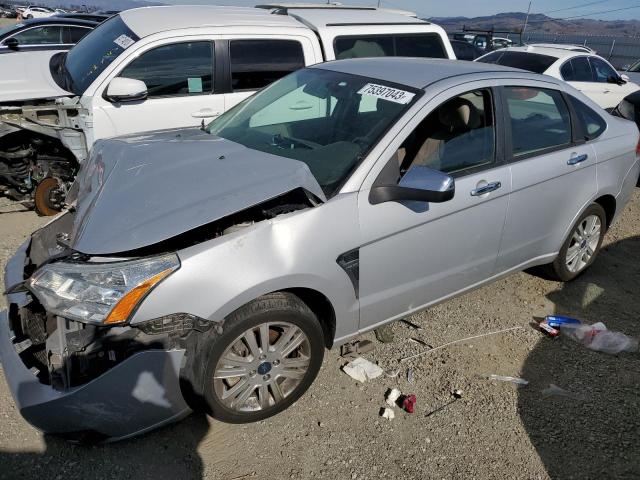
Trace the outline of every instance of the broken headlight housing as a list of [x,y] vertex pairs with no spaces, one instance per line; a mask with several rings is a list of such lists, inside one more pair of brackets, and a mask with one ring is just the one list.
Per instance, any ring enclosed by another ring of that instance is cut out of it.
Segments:
[[179,259],[175,253],[161,256],[130,261],[120,261],[108,263],[96,263],[86,262],[82,263],[60,262],[48,264],[37,270],[28,282],[29,288],[48,312],[82,322],[104,325],[111,325],[126,322],[131,314],[151,290],[165,278],[180,267]]

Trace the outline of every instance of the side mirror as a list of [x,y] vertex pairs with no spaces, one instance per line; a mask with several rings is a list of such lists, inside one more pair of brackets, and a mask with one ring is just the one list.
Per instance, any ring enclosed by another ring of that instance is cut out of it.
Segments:
[[616,76],[612,75],[607,78],[607,83],[622,85],[626,83],[626,81],[620,76]]
[[148,95],[147,85],[142,81],[135,79],[120,77],[113,79],[108,86],[105,97],[106,100],[115,103],[141,101],[146,99]]
[[12,50],[18,50],[19,48],[19,41],[15,38],[9,38],[4,42],[4,46],[5,46]]
[[623,82],[628,83],[630,80],[629,76],[624,74],[620,75],[620,78]]
[[370,191],[369,200],[371,204],[376,204],[394,201],[416,201],[423,202],[442,203],[450,200],[454,197],[455,191],[455,181],[450,175],[424,166],[414,166],[407,171],[398,184],[394,185],[374,185]]

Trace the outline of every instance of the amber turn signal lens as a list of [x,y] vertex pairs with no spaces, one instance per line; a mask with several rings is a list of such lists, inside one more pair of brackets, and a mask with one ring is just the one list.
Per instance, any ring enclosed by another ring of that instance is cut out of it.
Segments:
[[150,290],[173,271],[175,269],[168,269],[147,280],[133,289],[122,298],[120,300],[112,310],[104,321],[104,324],[115,324],[125,322],[129,317],[133,310]]

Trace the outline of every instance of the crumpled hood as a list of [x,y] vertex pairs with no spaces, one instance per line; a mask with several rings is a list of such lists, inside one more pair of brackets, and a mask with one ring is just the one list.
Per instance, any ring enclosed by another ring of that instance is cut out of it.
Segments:
[[36,51],[32,52],[18,52],[0,55],[0,102],[17,102],[36,99],[45,99],[69,96],[73,96],[73,94],[61,89],[55,82],[50,73],[49,66],[50,60],[58,51]]
[[72,249],[87,254],[103,255],[129,251],[152,245],[301,187],[325,201],[325,196],[306,164],[298,161],[253,150],[197,129],[182,129],[99,141],[95,144],[90,158],[83,166],[68,200],[77,202],[73,228],[69,239]]

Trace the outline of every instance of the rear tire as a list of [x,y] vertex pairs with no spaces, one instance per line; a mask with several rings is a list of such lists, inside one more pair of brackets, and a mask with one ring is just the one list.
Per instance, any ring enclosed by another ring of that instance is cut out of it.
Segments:
[[566,282],[573,280],[585,272],[594,262],[600,250],[606,231],[607,222],[605,210],[598,204],[594,203],[585,210],[573,227],[563,245],[558,256],[553,263],[547,266],[547,273],[555,280]]
[[227,318],[220,333],[214,329],[208,333],[210,338],[203,343],[198,354],[204,363],[203,395],[207,412],[213,417],[227,423],[246,423],[259,421],[283,411],[300,398],[312,384],[322,364],[324,353],[324,335],[317,317],[299,298],[292,294],[281,292],[263,296],[240,308]]

